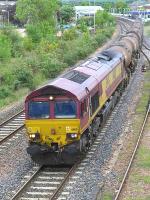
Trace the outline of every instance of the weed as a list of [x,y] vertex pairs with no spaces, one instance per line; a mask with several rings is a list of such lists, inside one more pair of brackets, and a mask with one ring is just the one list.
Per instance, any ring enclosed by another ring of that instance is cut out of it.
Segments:
[[105,200],[113,200],[113,195],[109,192],[105,193],[107,192],[105,192],[102,199]]

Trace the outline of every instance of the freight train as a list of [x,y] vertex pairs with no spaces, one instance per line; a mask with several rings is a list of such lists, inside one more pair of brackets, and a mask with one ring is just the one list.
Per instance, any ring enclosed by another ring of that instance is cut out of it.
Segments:
[[25,109],[26,117],[25,124],[29,140],[29,144],[27,151],[35,162],[42,164],[58,165],[61,164],[72,164],[76,162],[78,158],[86,153],[97,135],[99,134],[99,130],[114,107],[129,81],[130,76],[134,72],[137,62],[142,44],[143,34],[143,29],[142,22],[136,19],[132,24],[132,30],[125,35],[122,36],[120,40],[116,42],[107,49],[97,54],[77,67],[71,70],[40,88],[30,93],[25,100]]

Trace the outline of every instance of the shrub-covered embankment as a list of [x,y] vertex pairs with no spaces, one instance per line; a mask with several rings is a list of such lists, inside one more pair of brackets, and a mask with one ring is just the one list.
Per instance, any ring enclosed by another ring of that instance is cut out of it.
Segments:
[[107,22],[105,27],[101,28],[97,28],[95,33],[90,33],[87,29],[83,31],[80,29],[81,27],[76,28],[72,28],[64,32],[61,37],[56,37],[56,35],[50,38],[42,38],[42,36],[38,42],[33,30],[26,30],[30,33],[26,37],[22,38],[16,31],[13,27],[7,27],[3,28],[0,32],[0,98],[0,108],[10,103],[19,99],[30,91],[34,89],[43,82],[48,79],[56,77],[58,74],[66,68],[74,64],[79,60],[87,57],[91,53],[93,52],[110,38],[114,31],[115,23],[111,18],[111,23]]

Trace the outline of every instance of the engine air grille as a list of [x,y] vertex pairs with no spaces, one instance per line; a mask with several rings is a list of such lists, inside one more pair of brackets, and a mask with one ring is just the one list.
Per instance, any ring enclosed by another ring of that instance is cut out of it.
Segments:
[[73,81],[80,84],[82,83],[90,77],[90,75],[85,74],[81,72],[73,70],[74,71],[71,71],[64,75],[63,78],[65,78],[69,80]]

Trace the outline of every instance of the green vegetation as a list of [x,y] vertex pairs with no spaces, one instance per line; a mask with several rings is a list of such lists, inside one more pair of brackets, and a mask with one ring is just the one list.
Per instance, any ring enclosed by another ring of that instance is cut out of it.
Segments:
[[118,10],[116,11],[122,10],[122,11],[127,8],[129,8],[128,3],[127,5],[126,1],[122,0],[118,0],[114,2],[110,2],[110,1],[104,3],[103,6],[106,11],[108,11],[112,8],[114,8]]
[[[79,5],[85,5],[83,6],[88,5],[89,5],[89,0],[75,0],[77,1],[73,0],[62,0],[60,1],[64,3],[63,4]],[[95,5],[100,5],[104,6],[104,5],[109,3],[112,4],[116,4],[116,1],[117,0],[97,0],[93,1],[95,0],[90,0],[90,5],[94,5],[94,1],[95,3]],[[123,0],[118,0],[117,2],[121,2],[130,3],[134,2],[134,0],[127,0],[121,1]]]
[[142,147],[138,150],[137,167],[138,166],[144,168],[150,168],[150,149]]
[[142,95],[142,97],[137,107],[136,112],[139,116],[140,114],[143,115],[145,114],[149,98],[150,84],[150,73],[149,71],[145,74],[144,89]]
[[104,200],[112,200],[113,199],[113,195],[110,193],[105,193],[102,198]]
[[64,5],[60,8],[59,17],[60,17],[60,21],[62,21],[62,23],[66,23],[71,22],[74,16],[75,16],[75,12],[74,7],[73,7],[69,5]]
[[133,177],[132,178],[132,182],[133,180],[135,184],[139,183],[140,182],[144,182],[144,184],[150,184],[150,176],[139,175],[137,172],[136,175],[135,173]]
[[[111,37],[114,31],[115,21],[113,17],[107,14],[108,18],[106,18],[104,24],[96,23],[96,29],[95,33],[90,33],[88,25],[85,23],[84,19],[79,22],[77,26],[62,32],[61,36],[57,37],[56,18],[56,14],[61,13],[61,17],[64,16],[63,21],[66,22],[65,18],[66,14],[62,14],[60,11],[64,10],[70,13],[69,21],[72,21],[72,10],[65,7],[59,8],[55,0],[50,1],[41,0],[43,1],[19,0],[17,2],[17,11],[16,15],[21,21],[27,22],[26,28],[27,36],[23,38],[17,32],[14,27],[6,27],[0,30],[0,68],[1,72],[0,77],[0,108],[18,99],[27,94],[29,91],[34,89],[48,79],[56,77],[58,74],[66,68],[74,64],[81,59],[86,58],[89,54],[93,52]],[[105,11],[105,15],[102,13],[103,18],[107,15]]]

